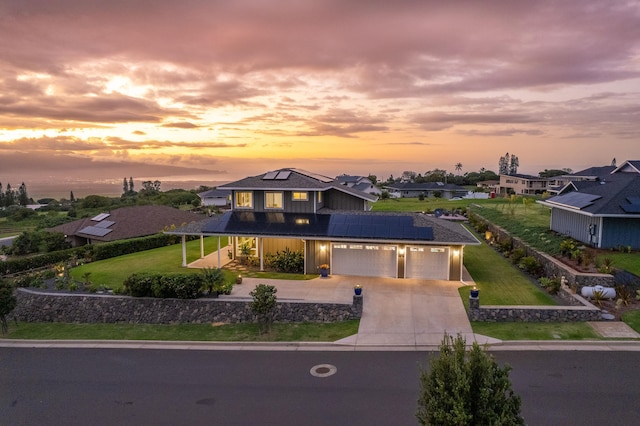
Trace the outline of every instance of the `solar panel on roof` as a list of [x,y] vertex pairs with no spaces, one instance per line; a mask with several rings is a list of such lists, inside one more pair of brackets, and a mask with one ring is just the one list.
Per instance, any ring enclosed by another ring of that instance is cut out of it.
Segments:
[[262,180],[271,180],[275,179],[279,172],[277,171],[273,171],[265,174],[262,178]]
[[627,197],[627,201],[631,204],[638,205],[640,205],[640,197],[634,196],[629,196],[631,197]]
[[102,237],[113,231],[112,229],[100,228],[101,227],[91,226],[87,226],[79,231],[79,233],[81,233],[89,235]]
[[597,199],[601,198],[601,196],[591,194],[576,192],[571,192],[567,194],[555,197],[549,200],[549,202],[577,209],[582,209],[592,204]]
[[97,221],[97,222],[101,221],[106,218],[110,216],[110,213],[101,213],[91,219],[93,221]]
[[625,205],[621,205],[620,207],[627,213],[640,213],[640,204],[629,204]]
[[278,180],[284,180],[288,179],[291,173],[291,171],[287,171],[281,171],[276,175],[275,179]]
[[113,221],[103,220],[94,225],[96,227],[103,228],[107,228],[116,223]]

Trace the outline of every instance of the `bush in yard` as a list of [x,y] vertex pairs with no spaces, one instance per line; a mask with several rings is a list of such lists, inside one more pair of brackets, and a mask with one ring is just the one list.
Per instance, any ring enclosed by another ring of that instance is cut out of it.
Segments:
[[542,265],[538,262],[536,258],[532,256],[527,256],[522,258],[518,264],[518,267],[523,270],[530,275],[536,277],[540,276],[543,270]]
[[271,268],[278,272],[293,273],[302,273],[304,269],[304,253],[301,251],[292,251],[287,247],[282,251],[278,251],[275,255],[269,254],[267,256],[267,265]]
[[467,351],[465,339],[459,335],[455,338],[446,334],[440,346],[438,357],[431,360],[429,370],[421,370],[420,379],[421,386],[416,417],[421,425],[523,425],[524,421],[520,414],[521,406],[521,398],[513,392],[509,376],[510,366],[500,368],[493,357],[475,342]]
[[202,271],[203,288],[207,290],[209,294],[224,294],[225,276],[223,270],[219,268],[203,268]]
[[2,335],[6,334],[8,330],[8,326],[6,316],[13,311],[17,303],[16,297],[13,295],[14,290],[13,286],[7,281],[0,278],[0,324],[2,331]]
[[270,331],[277,304],[277,288],[273,286],[264,284],[258,284],[250,293],[250,295],[253,299],[250,304],[250,308],[253,314],[257,316],[260,326],[260,334],[268,333]]
[[154,284],[154,281],[159,280],[160,276],[146,273],[134,273],[125,279],[124,286],[126,293],[134,297],[152,297],[153,293],[152,289]]
[[546,289],[547,292],[551,294],[557,294],[559,291],[561,287],[561,280],[558,278],[551,278],[543,277],[539,279],[539,281],[541,286]]
[[518,249],[514,249],[509,257],[510,260],[513,264],[518,265],[522,259],[526,256],[526,252],[524,248],[516,248]]

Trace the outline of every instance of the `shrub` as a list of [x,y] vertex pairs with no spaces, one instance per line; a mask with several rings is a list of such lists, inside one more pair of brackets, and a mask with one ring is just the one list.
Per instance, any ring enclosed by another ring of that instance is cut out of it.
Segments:
[[153,296],[152,288],[155,280],[159,279],[160,275],[154,275],[146,273],[134,273],[125,279],[124,286],[126,293],[134,297],[149,297]]
[[612,259],[608,257],[605,257],[598,261],[596,267],[597,265],[598,272],[603,273],[611,274],[614,271],[613,264],[614,263]]
[[618,299],[617,303],[626,305],[627,307],[631,301],[633,297],[633,292],[625,285],[618,285],[616,286],[615,287],[616,294],[618,297]]
[[7,281],[0,279],[0,325],[3,336],[8,330],[8,326],[6,316],[12,312],[15,307],[17,303],[16,298],[13,293],[13,286]]
[[267,333],[270,331],[277,304],[277,288],[273,286],[264,284],[259,284],[249,293],[253,299],[250,304],[250,308],[253,314],[257,316],[260,327],[260,334]]
[[575,241],[571,239],[564,239],[560,244],[560,251],[561,255],[565,256],[569,256],[570,255],[572,251],[576,249],[577,245]]
[[127,294],[136,297],[174,298],[185,299],[194,299],[199,297],[203,282],[203,276],[195,274],[181,274],[163,275],[157,274],[135,273],[128,277],[124,282],[124,286]]
[[501,252],[505,254],[510,253],[513,248],[513,242],[511,238],[506,238],[505,240],[501,241],[498,242],[498,247]]
[[223,270],[219,268],[202,268],[202,274],[203,288],[207,290],[209,294],[222,294],[224,285],[225,276]]
[[495,425],[500,424],[523,425],[524,421],[520,414],[521,406],[521,398],[513,392],[509,376],[510,366],[501,368],[490,354],[479,346],[477,342],[473,342],[471,349],[467,350],[464,338],[459,335],[455,338],[445,334],[438,357],[431,360],[429,370],[421,370],[420,379],[421,388],[416,415],[420,424],[427,425]]
[[553,294],[557,294],[560,289],[561,285],[561,280],[558,278],[551,278],[543,277],[539,279],[540,284],[548,293]]
[[274,270],[278,272],[291,273],[302,273],[304,269],[304,253],[301,251],[292,251],[287,247],[282,251],[278,251],[275,255],[271,254],[267,254],[266,257],[267,265]]
[[526,256],[526,250],[523,248],[516,248],[518,249],[514,249],[510,256],[509,255],[510,261],[514,264],[519,264],[522,259]]
[[532,256],[527,256],[522,258],[518,264],[518,267],[523,270],[527,273],[535,277],[539,276],[542,272],[542,265],[538,262],[536,258]]

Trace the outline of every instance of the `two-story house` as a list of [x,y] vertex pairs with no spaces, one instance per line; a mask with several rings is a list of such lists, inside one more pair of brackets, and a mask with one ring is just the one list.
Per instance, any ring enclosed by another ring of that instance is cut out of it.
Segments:
[[500,174],[499,193],[501,195],[507,195],[511,194],[522,195],[538,195],[544,193],[547,189],[549,179],[536,176],[521,174],[516,174],[506,175]]
[[261,270],[267,254],[287,249],[304,252],[304,273],[317,274],[321,264],[329,264],[331,274],[366,276],[460,280],[462,276],[463,246],[480,242],[462,226],[416,213],[393,213],[371,212],[371,205],[378,197],[342,185],[335,179],[298,169],[291,168],[273,171],[239,180],[219,187],[231,191],[232,210],[220,216],[214,216],[196,226],[192,225],[172,232],[179,235],[230,236],[232,257],[245,254],[257,257]]

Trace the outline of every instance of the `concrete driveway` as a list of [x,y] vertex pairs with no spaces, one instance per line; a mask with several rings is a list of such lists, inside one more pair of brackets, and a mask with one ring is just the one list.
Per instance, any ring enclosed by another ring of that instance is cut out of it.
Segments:
[[[462,334],[469,344],[476,340],[457,289],[464,284],[460,282],[446,281],[344,276],[332,275],[327,278],[318,278],[306,281],[270,280],[244,277],[243,284],[234,287],[232,297],[249,297],[249,292],[260,282],[278,287],[278,300],[292,300],[318,301],[348,303],[352,301],[354,284],[363,285],[364,307],[358,334],[341,340],[335,343],[360,347],[373,346],[431,346],[440,344],[445,332],[451,335]],[[480,339],[478,343],[485,343],[484,339]]]

